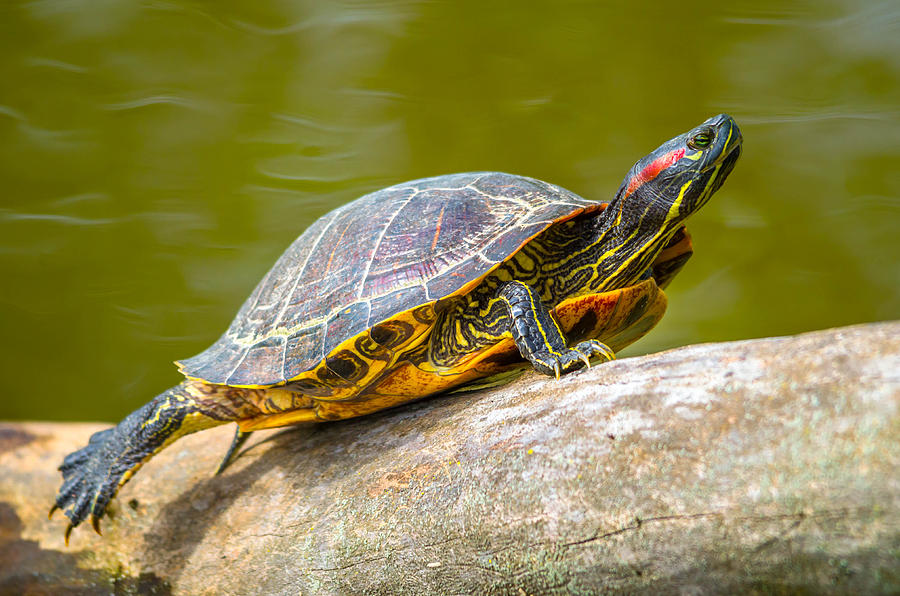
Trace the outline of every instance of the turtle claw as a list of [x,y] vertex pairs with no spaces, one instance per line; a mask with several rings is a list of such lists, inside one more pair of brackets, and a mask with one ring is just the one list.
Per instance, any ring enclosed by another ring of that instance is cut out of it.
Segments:
[[588,356],[580,352],[579,353],[581,361],[583,361],[586,367],[586,368],[590,368],[591,366],[590,360]]
[[[73,531],[77,524],[70,522],[67,526],[64,535],[64,543],[67,548],[69,544],[70,537]],[[100,517],[92,517],[92,525],[95,531],[98,535],[102,536],[100,528]]]
[[539,372],[554,376],[557,380],[563,375],[584,368],[591,368],[591,356],[606,361],[616,359],[613,350],[598,340],[587,340],[561,352],[553,352],[544,358],[531,360],[534,366]]
[[599,340],[594,339],[585,341],[580,343],[573,349],[582,354],[582,359],[590,368],[590,356],[601,357],[603,361],[610,361],[616,359],[615,354],[611,348]]

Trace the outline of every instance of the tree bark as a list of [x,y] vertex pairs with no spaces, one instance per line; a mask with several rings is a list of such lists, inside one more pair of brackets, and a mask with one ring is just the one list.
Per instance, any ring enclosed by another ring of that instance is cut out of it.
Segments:
[[57,593],[62,586],[84,593],[275,594],[418,594],[711,593],[898,593],[900,585],[900,322],[851,327],[788,337],[694,346],[605,364],[556,380],[529,373],[501,388],[435,398],[361,419],[256,433],[235,462],[221,476],[212,476],[230,441],[232,428],[223,427],[185,437],[148,463],[115,499],[101,539],[86,526],[77,528],[67,549],[63,544],[64,519],[45,519],[61,479],[55,466],[102,424],[7,423],[0,426],[0,593]]

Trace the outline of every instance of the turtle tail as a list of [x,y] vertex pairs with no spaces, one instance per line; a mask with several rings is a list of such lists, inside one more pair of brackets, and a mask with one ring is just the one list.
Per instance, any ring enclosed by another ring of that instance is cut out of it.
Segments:
[[208,410],[203,410],[187,391],[190,381],[186,381],[159,395],[139,409],[129,415],[116,426],[93,434],[85,447],[66,456],[59,468],[64,480],[49,515],[60,508],[70,521],[65,534],[66,545],[73,529],[90,515],[92,526],[100,534],[99,523],[110,501],[118,491],[145,462],[176,439],[196,431],[225,423],[230,420],[211,417]]

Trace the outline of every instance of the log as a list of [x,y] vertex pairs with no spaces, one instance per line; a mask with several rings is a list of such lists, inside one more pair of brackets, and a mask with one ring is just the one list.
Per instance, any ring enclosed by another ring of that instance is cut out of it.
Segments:
[[735,593],[898,593],[900,578],[900,321],[829,330],[796,336],[693,346],[609,363],[556,380],[528,372],[504,387],[435,398],[360,419],[256,433],[225,474],[212,475],[231,439],[232,428],[221,427],[182,439],[147,464],[113,501],[102,538],[79,526],[68,548],[63,543],[64,518],[45,517],[61,480],[55,466],[103,424],[15,423],[0,424],[0,593],[54,593],[299,594],[391,594]]

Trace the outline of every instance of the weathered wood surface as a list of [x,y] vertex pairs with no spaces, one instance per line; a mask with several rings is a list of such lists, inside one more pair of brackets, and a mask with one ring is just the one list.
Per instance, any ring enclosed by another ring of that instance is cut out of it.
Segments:
[[900,322],[824,331],[793,337],[694,346],[608,364],[555,381],[531,373],[500,389],[434,399],[358,420],[258,433],[237,461],[219,478],[212,475],[233,431],[227,426],[184,438],[150,462],[118,496],[101,539],[85,527],[75,530],[70,547],[63,546],[64,519],[45,519],[60,479],[55,469],[64,454],[81,446],[101,424],[6,423],[0,426],[0,593],[59,593],[61,586],[83,593],[277,594],[348,593],[398,594],[449,593],[543,594],[618,591],[633,593],[898,593],[900,578]]

